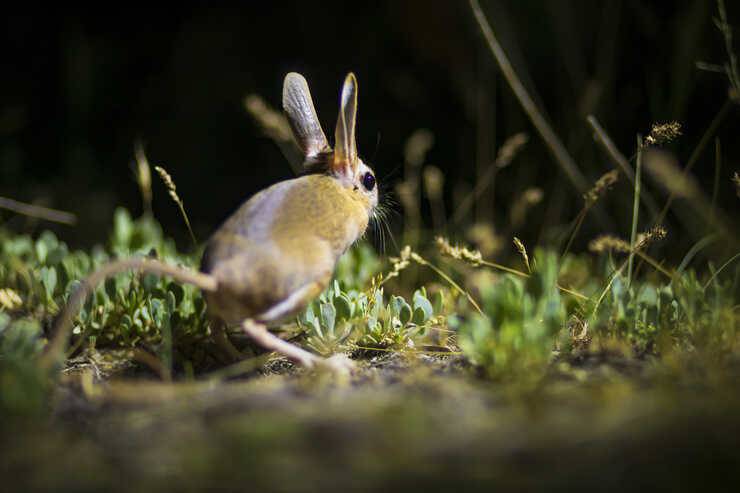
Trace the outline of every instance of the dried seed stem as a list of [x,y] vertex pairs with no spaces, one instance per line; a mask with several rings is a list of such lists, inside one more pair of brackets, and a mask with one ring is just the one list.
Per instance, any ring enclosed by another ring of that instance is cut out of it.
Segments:
[[465,296],[471,304],[481,315],[486,316],[477,303],[469,293],[460,286],[442,270],[413,251],[410,251],[409,258],[419,264],[428,267],[454,288]]
[[176,186],[170,174],[163,168],[159,166],[155,166],[155,169],[160,176],[168,190],[170,196],[177,205],[180,211],[190,235],[192,241],[194,246],[197,246],[197,241],[193,232],[191,226],[188,216],[185,210],[183,201],[176,192]]
[[[594,115],[588,115],[587,120],[594,133],[595,140],[600,144],[614,164],[616,164],[634,187],[634,180],[635,182],[634,171],[626,158],[618,149],[610,137]],[[655,216],[658,212],[657,204],[652,196],[644,189],[641,194],[641,198],[651,216]]]
[[530,265],[529,258],[527,253],[526,248],[523,243],[519,238],[515,237],[513,239],[513,243],[521,256],[528,271],[531,275],[532,269]]
[[74,214],[18,201],[10,198],[0,197],[0,208],[9,210],[18,214],[54,222],[70,225],[74,225],[78,219]]
[[630,239],[630,254],[628,258],[628,263],[627,286],[631,285],[634,257],[634,252],[636,248],[637,230],[637,226],[639,218],[639,201],[641,185],[642,153],[643,143],[642,138],[638,133],[637,138],[637,146],[636,167],[632,219]]
[[[464,247],[456,246],[452,246],[446,238],[441,237],[437,237],[436,242],[438,249],[443,256],[448,256],[457,260],[463,261],[475,267],[481,266],[481,265],[503,271],[520,277],[527,278],[531,277],[530,274],[493,262],[483,260],[480,252],[476,251],[471,251]],[[556,286],[559,290],[584,300],[589,298],[582,294],[556,284]]]

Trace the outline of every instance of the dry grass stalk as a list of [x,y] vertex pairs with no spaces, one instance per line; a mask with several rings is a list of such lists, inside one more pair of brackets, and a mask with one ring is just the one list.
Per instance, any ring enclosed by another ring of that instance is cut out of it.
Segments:
[[434,135],[427,129],[417,129],[406,140],[404,148],[404,180],[396,185],[396,192],[405,214],[404,231],[405,243],[415,247],[418,243],[419,230],[421,229],[420,205],[421,199],[421,181],[420,170],[428,152],[434,144]]
[[[635,182],[634,172],[629,163],[622,153],[618,150],[616,146],[594,115],[587,115],[587,121],[594,132],[594,138],[602,147],[610,158],[619,168],[628,179],[630,183],[634,186]],[[657,215],[658,209],[655,200],[647,190],[643,189],[640,195],[641,199],[652,216]]]
[[441,200],[444,182],[444,176],[441,170],[435,166],[428,165],[424,167],[423,174],[423,179],[426,193],[431,200]]
[[[632,251],[629,242],[617,237],[610,235],[602,235],[589,242],[589,250],[595,253],[603,253],[609,251],[621,253],[629,253]],[[643,250],[653,243],[664,239],[667,235],[667,231],[661,226],[657,226],[645,232],[640,233],[637,237],[635,244],[635,251]]]
[[715,133],[729,106],[727,100],[724,106],[715,117],[710,127],[704,134],[685,167],[681,169],[675,157],[669,153],[654,147],[646,149],[644,164],[647,170],[653,177],[655,181],[667,189],[670,193],[663,208],[653,224],[658,224],[662,223],[675,198],[689,199],[693,210],[703,217],[705,224],[713,226],[733,244],[738,244],[737,232],[731,225],[731,220],[720,210],[712,207],[711,199],[706,196],[696,179],[691,175],[691,169],[698,160],[701,152],[708,143],[711,136]]
[[[459,246],[452,246],[447,238],[441,237],[437,237],[435,241],[439,251],[442,255],[463,261],[475,267],[484,266],[500,270],[520,277],[529,278],[530,274],[493,262],[483,260],[480,252]],[[559,290],[583,300],[589,299],[585,295],[563,287],[558,284],[555,285]]]
[[482,310],[470,293],[464,289],[442,270],[438,267],[425,259],[415,252],[411,251],[410,254],[410,258],[418,264],[429,268],[456,290],[466,297],[468,301],[476,310],[481,316],[488,318],[486,314]]
[[738,68],[737,56],[736,56],[733,48],[732,27],[728,21],[724,0],[717,0],[719,17],[713,20],[723,36],[728,60],[724,67],[726,73],[728,77],[731,87],[730,94],[730,98],[737,100],[740,95],[740,74]]
[[429,129],[418,129],[405,141],[404,154],[405,162],[409,165],[419,168],[423,164],[428,152],[434,144],[434,135]]
[[594,132],[594,139],[602,146],[614,163],[618,165],[630,182],[634,184],[634,173],[629,163],[622,153],[618,149],[611,138],[606,132],[594,115],[588,115],[586,119]]
[[669,191],[672,197],[676,197],[690,199],[695,199],[700,198],[701,194],[700,188],[693,177],[680,169],[674,156],[669,153],[657,149],[653,149],[645,154],[644,164],[649,173],[651,174],[657,183],[659,183]]
[[481,8],[478,0],[469,0],[470,7],[485,39],[504,77],[526,113],[553,155],[556,161],[577,191],[583,193],[587,188],[587,183],[578,166],[537,106],[517,75],[507,55],[498,41],[491,26]]
[[18,201],[10,198],[0,197],[0,208],[12,211],[12,212],[34,218],[70,225],[74,225],[77,221],[77,217],[71,213],[45,207]]
[[569,251],[576,236],[588,212],[609,189],[618,181],[619,173],[618,169],[613,169],[600,177],[594,184],[594,186],[583,195],[584,202],[584,206],[574,220],[574,225],[565,248],[563,251],[562,258],[566,256]]
[[267,136],[277,141],[291,141],[292,137],[292,133],[287,118],[281,113],[269,106],[259,95],[251,94],[244,99],[244,105],[249,114],[258,122]]
[[499,150],[495,161],[488,167],[483,175],[477,179],[473,192],[465,195],[464,199],[460,202],[452,217],[452,222],[458,224],[491,183],[496,175],[498,170],[509,165],[529,140],[529,136],[525,133],[517,133],[507,138]]
[[715,143],[714,176],[710,207],[711,207],[709,220],[707,226],[707,235],[714,229],[716,219],[715,219],[717,207],[717,201],[719,192],[721,176],[722,160],[722,156],[721,141],[719,137],[715,137]]
[[445,225],[445,210],[443,198],[444,178],[443,172],[437,166],[427,165],[422,172],[422,177],[425,191],[431,207],[432,217],[435,229],[444,229]]
[[405,217],[405,232],[407,235],[407,241],[409,236],[415,236],[411,234],[418,229],[420,222],[419,210],[418,193],[417,187],[412,179],[407,179],[396,184],[395,189],[395,193],[404,211]]
[[244,98],[243,104],[246,110],[255,121],[261,128],[265,135],[274,141],[290,164],[293,171],[297,174],[302,173],[303,163],[303,159],[294,140],[290,125],[286,117],[280,112],[276,110],[266,103],[263,98],[255,94],[250,94]]
[[[667,235],[666,230],[661,226],[656,226],[645,232],[641,233],[637,236],[634,249],[630,249],[630,244],[626,241],[610,235],[603,235],[593,240],[589,243],[589,248],[592,252],[601,253],[609,251],[639,256],[641,259],[649,264],[658,271],[666,275],[669,279],[673,279],[674,273],[664,267],[658,262],[644,251],[648,246],[657,241],[664,239]],[[629,263],[626,259],[624,263],[618,272]]]
[[[648,263],[658,271],[662,273],[672,280],[674,279],[675,273],[668,270],[661,265],[651,257],[641,250],[647,247],[653,242],[658,240],[662,240],[667,234],[666,230],[661,226],[657,226],[639,236],[634,249],[629,249],[630,256],[629,258],[623,261],[619,268],[612,272],[606,285],[597,299],[591,317],[595,316],[602,301],[608,292],[616,278],[620,276],[625,267],[627,267],[632,255],[638,255],[643,260]],[[606,247],[611,243],[617,244],[621,247],[625,245],[629,248],[629,244],[625,241],[613,237],[609,237],[602,242],[602,246]]]
[[[699,142],[692,152],[685,166],[682,171],[683,175],[688,175],[694,166],[698,161],[702,153],[708,144],[711,138],[716,132],[722,122],[729,113],[734,104],[732,100],[728,98],[723,104],[702,136]],[[671,193],[657,217],[653,223],[657,225],[663,222],[667,213],[676,197],[672,190]],[[722,228],[728,231],[727,227]]]
[[399,257],[391,257],[392,267],[392,271],[385,276],[377,285],[380,286],[388,280],[399,275],[399,273],[409,265],[410,261],[413,261],[420,265],[426,266],[432,270],[451,286],[465,296],[471,304],[481,315],[486,316],[482,311],[479,306],[470,294],[460,286],[437,266],[431,263],[412,250],[410,246],[406,245],[401,251]]
[[[636,244],[637,228],[639,221],[639,207],[640,201],[639,199],[641,192],[643,152],[644,143],[641,135],[638,134],[636,138],[637,149],[636,156],[636,164],[633,203],[633,211],[631,225],[630,244],[633,250]],[[627,283],[630,287],[632,278],[634,257],[634,253],[630,253],[628,260],[628,266]]]
[[511,207],[509,215],[510,223],[513,228],[517,228],[523,224],[526,218],[527,212],[534,206],[540,203],[544,196],[542,189],[536,187],[532,187],[525,190],[524,193],[519,196]]
[[193,244],[197,246],[197,241],[191,227],[189,219],[184,207],[184,203],[177,193],[175,184],[170,174],[163,168],[159,166],[155,166],[155,170],[160,176],[165,185],[172,200],[177,204],[183,218],[192,240]]

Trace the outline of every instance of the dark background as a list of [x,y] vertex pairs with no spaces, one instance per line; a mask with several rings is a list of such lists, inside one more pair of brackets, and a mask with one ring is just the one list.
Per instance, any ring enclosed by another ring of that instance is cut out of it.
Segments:
[[[174,178],[199,238],[204,239],[240,202],[259,189],[292,175],[289,167],[273,143],[265,138],[242,107],[243,96],[255,92],[277,107],[280,102],[282,78],[287,71],[301,71],[309,80],[319,114],[328,135],[333,133],[340,84],[347,71],[355,71],[360,82],[358,139],[361,153],[389,183],[403,178],[403,145],[414,129],[429,128],[436,140],[426,160],[445,171],[447,209],[495,156],[498,146],[513,133],[526,131],[532,139],[517,160],[498,175],[492,204],[486,194],[469,219],[493,219],[497,230],[507,230],[507,209],[527,187],[542,187],[545,198],[514,233],[531,243],[541,238],[544,228],[570,222],[582,205],[581,197],[570,187],[499,74],[466,2],[413,0],[368,2],[246,2],[238,8],[173,5],[167,8],[105,7],[6,15],[0,21],[0,193],[4,196],[68,210],[79,215],[77,227],[50,226],[75,246],[105,240],[114,206],[122,205],[139,214],[142,206],[131,166],[135,139],[143,139],[151,163],[164,165]],[[594,143],[583,117],[595,113],[626,156],[634,154],[635,134],[648,132],[653,121],[679,120],[685,135],[671,147],[683,164],[727,96],[728,81],[720,74],[697,71],[695,61],[722,63],[727,59],[721,37],[711,21],[717,10],[714,1],[481,1],[482,7],[522,78],[589,180],[594,180],[613,166]],[[603,203],[608,221],[588,217],[576,248],[581,249],[597,232],[628,234],[631,215],[631,189],[624,179]],[[738,111],[733,107],[720,129],[724,154],[718,200],[730,217],[738,202],[729,179],[739,167]],[[154,212],[167,231],[187,247],[187,234],[158,177],[154,176]],[[700,236],[701,219],[679,201],[685,213],[667,220],[674,242],[689,245]],[[694,171],[707,195],[711,193],[714,171],[713,142]],[[1,219],[14,228],[30,230],[47,227],[4,212]],[[740,17],[740,4],[730,1],[727,7],[731,24]],[[665,191],[647,179],[647,186],[663,204]],[[402,228],[403,214],[394,218],[394,230]],[[651,218],[644,214],[640,229],[649,226]]]

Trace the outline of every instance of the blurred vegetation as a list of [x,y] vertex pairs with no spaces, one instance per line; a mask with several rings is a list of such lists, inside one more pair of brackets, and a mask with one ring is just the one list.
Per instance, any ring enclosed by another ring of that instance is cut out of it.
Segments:
[[[94,142],[81,143],[66,191],[49,177],[38,202],[66,206],[74,197],[79,226],[71,229],[38,221],[60,211],[14,208],[0,230],[0,470],[24,489],[46,490],[253,488],[308,491],[345,484],[364,490],[423,487],[616,489],[727,484],[740,462],[740,322],[740,259],[737,229],[737,140],[738,76],[731,29],[724,2],[686,2],[673,8],[630,2],[568,4],[488,2],[481,4],[484,22],[498,37],[526,91],[589,185],[582,191],[570,186],[541,141],[498,75],[470,11],[439,5],[462,28],[460,38],[430,39],[439,27],[416,2],[369,10],[358,27],[387,16],[402,33],[387,34],[385,51],[404,41],[409,50],[389,59],[381,74],[363,77],[373,63],[357,67],[362,85],[360,127],[385,126],[384,112],[402,115],[388,127],[390,151],[400,163],[400,178],[382,181],[388,189],[370,238],[359,242],[340,259],[332,285],[297,318],[275,330],[282,337],[324,356],[348,354],[356,365],[352,375],[305,371],[254,346],[237,331],[228,334],[244,358],[234,363],[215,341],[198,289],[139,272],[121,273],[98,287],[77,316],[63,367],[46,369],[37,363],[49,339],[53,319],[83,278],[112,259],[144,255],[196,270],[207,223],[226,210],[235,185],[259,188],[263,168],[253,163],[211,200],[200,197],[205,177],[192,175],[187,131],[178,136],[183,148],[170,156],[166,139],[154,132],[149,149],[169,163],[153,174],[142,145],[136,145],[132,186],[107,190],[127,169],[114,165],[96,193],[72,194],[89,188]],[[84,19],[71,27],[66,50],[77,68],[97,66],[79,53],[102,48],[90,40]],[[279,118],[264,128],[272,100],[251,96],[248,112],[283,151]],[[273,96],[272,74],[239,79],[237,105],[245,90]],[[18,163],[22,138],[10,131],[0,146],[0,158]],[[267,140],[243,154],[268,162],[282,159]],[[196,12],[171,19],[171,26],[184,25],[182,37],[203,27]],[[531,40],[516,34],[510,19],[527,19]],[[639,64],[646,75],[646,88],[625,74]],[[673,62],[650,58],[668,45],[675,52]],[[320,96],[333,87],[324,73],[314,88]],[[154,109],[137,118],[150,130],[158,115]],[[194,43],[214,43],[214,32],[205,29]],[[22,172],[4,166],[5,175],[32,181]],[[545,111],[554,94],[564,107]],[[211,21],[223,20],[227,12],[210,10]],[[428,61],[403,65],[414,53]],[[262,68],[280,72],[274,62],[262,60]],[[76,102],[92,95],[70,89]],[[226,169],[220,163],[208,171],[213,177]],[[548,45],[565,67],[556,69]],[[358,55],[376,47],[360,43]],[[279,8],[257,7],[274,16]],[[87,204],[103,196],[100,208]],[[397,102],[381,104],[390,93]]]

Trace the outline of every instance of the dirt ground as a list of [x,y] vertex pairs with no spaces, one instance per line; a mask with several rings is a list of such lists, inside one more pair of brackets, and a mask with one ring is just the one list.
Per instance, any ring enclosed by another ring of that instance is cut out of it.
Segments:
[[163,383],[134,374],[139,370],[129,369],[121,376],[98,380],[91,369],[78,368],[66,374],[58,387],[51,420],[16,423],[2,433],[3,480],[9,491],[191,491],[205,488],[220,491],[347,491],[488,490],[492,488],[578,490],[691,490],[738,481],[740,430],[740,385],[737,378],[719,377],[701,369],[681,378],[644,360],[636,363],[602,354],[554,364],[546,380],[530,385],[484,381],[458,358],[391,354],[358,361],[353,375],[307,374],[280,360],[272,360],[260,371],[230,379],[198,379],[181,383]]

